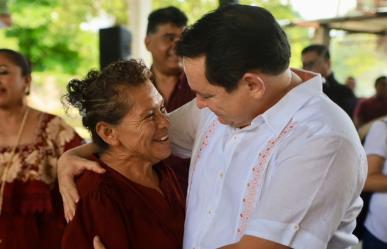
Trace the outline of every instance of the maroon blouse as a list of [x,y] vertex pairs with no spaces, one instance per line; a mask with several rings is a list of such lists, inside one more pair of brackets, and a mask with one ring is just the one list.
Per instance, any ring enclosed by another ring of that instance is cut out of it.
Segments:
[[93,249],[92,242],[94,236],[98,235],[107,248],[116,249],[181,249],[182,245],[185,207],[182,192],[172,171],[162,164],[154,165],[155,169],[159,176],[161,189],[164,195],[153,189],[142,186],[128,179],[116,171],[99,161],[102,166],[107,170],[105,174],[98,174],[91,172],[85,172],[77,182],[80,193],[80,199],[77,204],[75,216],[66,228],[62,243],[62,249]]

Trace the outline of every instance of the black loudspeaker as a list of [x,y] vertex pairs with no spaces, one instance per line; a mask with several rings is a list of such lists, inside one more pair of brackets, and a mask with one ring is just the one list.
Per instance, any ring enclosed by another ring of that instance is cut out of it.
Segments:
[[100,61],[100,65],[101,69],[105,67],[111,63],[123,59],[128,59],[131,53],[131,33],[126,29],[120,26],[116,26],[108,28],[99,29],[99,43]]

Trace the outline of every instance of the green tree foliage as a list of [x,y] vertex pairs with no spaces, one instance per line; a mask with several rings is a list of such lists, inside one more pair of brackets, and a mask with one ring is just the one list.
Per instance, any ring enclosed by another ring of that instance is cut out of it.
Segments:
[[[126,25],[128,21],[128,1],[124,0],[42,0],[14,0],[9,2],[9,7],[14,23],[12,27],[6,31],[5,37],[12,38],[17,41],[18,49],[29,58],[34,66],[34,71],[51,71],[61,73],[80,74],[92,67],[98,67],[98,34],[94,31],[82,29],[82,25],[103,16],[111,17],[116,24]],[[152,0],[152,9],[173,5],[183,10],[189,18],[191,24],[206,13],[218,7],[218,0]],[[277,19],[289,19],[297,16],[288,5],[283,5],[279,0],[267,1],[246,1],[239,1],[244,4],[253,4],[265,7],[272,11]],[[11,47],[13,43],[9,40],[4,43]],[[0,38],[5,36],[4,34],[0,34]]]
[[9,2],[9,7],[13,20],[13,26],[6,31],[6,36],[16,38],[18,45],[18,50],[28,57],[34,67],[34,71],[46,71],[63,72],[73,74],[82,73],[91,67],[97,67],[98,55],[98,36],[96,32],[82,29],[82,24],[89,22],[102,15],[112,16],[116,23],[127,24],[126,8],[126,1],[118,0],[102,1],[104,0],[79,0],[75,1],[69,0],[16,0]]

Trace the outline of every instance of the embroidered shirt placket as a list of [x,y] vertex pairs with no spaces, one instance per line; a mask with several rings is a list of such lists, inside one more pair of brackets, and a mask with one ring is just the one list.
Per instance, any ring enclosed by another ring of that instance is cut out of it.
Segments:
[[245,194],[242,200],[242,210],[240,214],[239,221],[239,225],[237,229],[237,233],[239,237],[242,237],[246,228],[248,224],[248,221],[255,207],[262,190],[263,183],[263,179],[265,175],[268,163],[272,154],[273,150],[288,133],[294,128],[294,124],[291,120],[276,138],[270,139],[262,151],[258,154],[258,163],[254,166],[253,166],[250,178],[247,184]]

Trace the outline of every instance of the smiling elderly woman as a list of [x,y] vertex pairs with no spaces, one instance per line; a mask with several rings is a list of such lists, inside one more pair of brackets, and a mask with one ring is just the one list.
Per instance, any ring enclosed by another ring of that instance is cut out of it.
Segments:
[[68,92],[65,99],[79,110],[82,116],[83,124],[91,133],[93,142],[98,145],[101,152],[95,155],[94,160],[104,167],[106,172],[102,174],[87,172],[81,176],[77,183],[80,191],[80,199],[76,207],[75,216],[66,229],[62,245],[62,249],[73,248],[92,248],[93,236],[98,235],[108,248],[123,249],[133,248],[137,249],[154,248],[168,249],[181,248],[182,243],[184,216],[184,199],[175,177],[170,169],[159,162],[168,157],[171,151],[168,133],[169,122],[166,116],[162,97],[157,91],[149,79],[149,72],[143,64],[134,60],[113,63],[101,72],[90,71],[84,80],[71,80],[67,86]]

